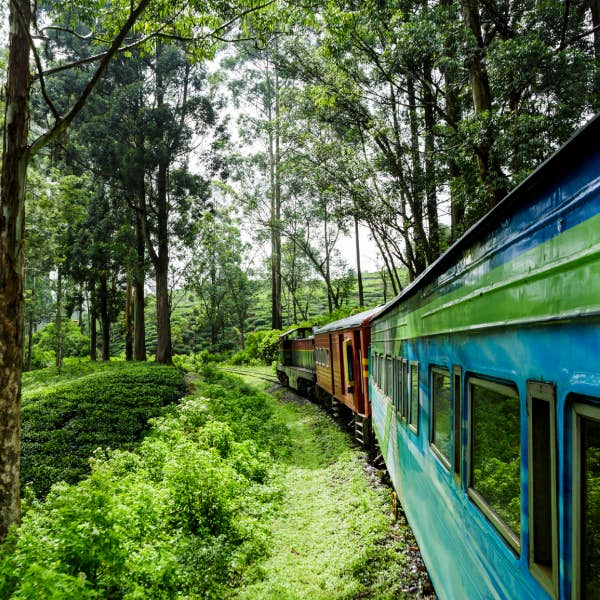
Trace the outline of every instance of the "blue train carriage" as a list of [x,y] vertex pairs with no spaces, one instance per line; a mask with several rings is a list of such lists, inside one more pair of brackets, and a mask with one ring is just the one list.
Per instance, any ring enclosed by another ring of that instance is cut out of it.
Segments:
[[312,328],[300,327],[287,331],[279,337],[280,348],[279,359],[276,369],[277,375],[281,384],[292,388],[302,394],[310,397],[314,396],[314,390],[316,379],[314,344],[314,337],[312,333]]
[[372,321],[370,365],[370,392],[374,426],[394,485],[418,541],[438,596],[451,599],[510,598],[600,598],[600,120],[598,116],[501,202]]

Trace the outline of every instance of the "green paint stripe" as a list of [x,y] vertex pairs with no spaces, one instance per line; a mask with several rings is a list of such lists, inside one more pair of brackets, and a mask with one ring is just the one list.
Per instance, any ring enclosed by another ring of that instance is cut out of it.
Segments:
[[386,319],[375,324],[373,340],[379,343],[386,329],[396,328],[395,339],[404,339],[516,323],[577,316],[600,313],[600,214],[537,246],[529,251],[481,276],[476,282],[464,286],[453,292],[440,296],[431,302],[407,314],[407,305],[402,305]]

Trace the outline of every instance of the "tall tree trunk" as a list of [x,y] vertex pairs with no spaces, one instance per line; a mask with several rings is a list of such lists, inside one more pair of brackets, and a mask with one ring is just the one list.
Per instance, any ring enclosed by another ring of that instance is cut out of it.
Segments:
[[323,206],[324,210],[323,215],[324,244],[325,246],[325,255],[324,276],[327,289],[328,305],[329,313],[332,313],[334,308],[333,297],[333,292],[331,282],[331,272],[330,259],[329,242],[328,219],[327,205],[324,202]]
[[93,362],[97,361],[97,311],[95,301],[92,301],[90,308],[90,360]]
[[[491,115],[492,107],[491,95],[487,71],[484,60],[485,51],[482,33],[479,9],[479,0],[461,0],[464,23],[467,29],[474,37],[475,45],[468,51],[467,66],[475,113],[488,122]],[[494,143],[494,134],[492,128],[486,126],[486,133],[483,139],[477,146],[476,154],[479,170],[480,178],[485,188],[488,202],[488,208],[495,206],[506,194],[505,177],[499,166],[491,157],[491,149]]]
[[280,126],[279,122],[280,116],[279,77],[276,67],[274,77],[274,95],[275,105],[272,161],[272,194],[271,217],[271,248],[272,292],[272,329],[282,329],[282,297],[281,290],[282,286],[281,267],[281,229],[280,225],[281,215],[281,179],[280,164],[281,160],[280,151]]
[[32,279],[31,302],[32,307],[28,327],[28,340],[27,349],[28,347],[25,369],[27,371],[32,371],[32,356],[33,336],[35,325],[35,316],[34,311],[35,301],[36,285],[36,281],[35,270]]
[[32,370],[32,357],[33,337],[35,326],[33,315],[29,320],[28,327],[28,331],[27,356],[25,368],[28,372]]
[[156,362],[163,364],[172,364],[172,347],[170,317],[169,288],[168,281],[169,263],[168,240],[168,210],[167,187],[167,166],[164,160],[159,165],[157,190],[158,202],[158,252],[153,261],[156,277],[157,340]]
[[125,338],[125,352],[127,361],[133,361],[133,333],[132,310],[132,300],[131,279],[129,274],[127,274],[127,278],[125,294],[125,329],[126,333]]
[[[432,263],[440,254],[440,237],[437,200],[437,179],[435,153],[435,137],[434,128],[436,123],[434,106],[435,100],[430,85],[425,82],[423,93],[423,107],[425,126],[424,155],[425,177],[424,183],[425,191],[428,228],[428,237],[429,259]],[[431,62],[427,56],[423,62],[424,79],[427,83],[432,79]]]
[[432,257],[424,227],[423,214],[425,179],[422,167],[419,134],[419,125],[414,77],[410,74],[407,79],[407,85],[409,108],[409,117],[411,149],[412,177],[410,181],[410,193],[406,194],[412,215],[414,242],[413,252],[415,270],[417,274],[423,271],[432,260]]
[[[461,174],[455,155],[454,149],[456,142],[456,134],[454,134],[445,142],[446,160],[449,178],[451,213],[451,242],[456,241],[463,234],[465,207],[464,199],[461,194],[457,194],[453,184]],[[454,63],[451,59],[442,69],[444,80],[444,96],[446,107],[446,114],[449,125],[455,133],[461,117],[461,104],[459,94],[459,73]],[[455,58],[456,52],[449,42],[444,49],[444,53],[451,58]],[[452,0],[442,0],[442,5],[454,13]]]
[[106,277],[104,274],[100,280],[100,316],[102,328],[102,361],[110,361],[110,326],[108,282]]
[[23,365],[24,298],[23,240],[24,236],[25,189],[28,158],[29,98],[30,83],[29,62],[30,52],[28,34],[31,17],[29,0],[13,0],[9,5],[9,47],[2,162],[0,181],[0,541],[4,540],[10,527],[20,522],[20,502],[19,473],[20,469],[21,381]]
[[360,244],[359,235],[359,226],[358,219],[355,214],[354,218],[355,232],[355,240],[356,258],[357,272],[358,296],[359,306],[364,307],[364,295],[363,282],[361,268]]
[[[169,150],[167,143],[163,141],[158,163],[156,199],[157,207],[157,252],[153,247],[149,238],[149,231],[146,227],[146,242],[155,271],[156,291],[157,337],[156,362],[163,364],[172,364],[172,348],[168,276],[169,267],[168,228],[168,190]],[[164,106],[164,90],[160,56],[162,48],[159,43],[156,53],[156,95],[158,108]]]
[[62,301],[63,297],[62,280],[62,270],[60,265],[57,270],[56,304],[55,327],[55,363],[58,373],[61,373],[63,359],[64,343],[64,333],[62,323]]
[[138,208],[136,211],[136,263],[134,273],[135,300],[134,309],[134,357],[136,361],[145,361],[147,358],[145,336],[145,292],[144,288],[145,282],[145,237],[142,211],[145,206],[144,195],[145,193],[144,172],[142,168],[138,188]]
[[596,60],[600,60],[600,0],[588,0],[591,12],[592,20],[592,25],[594,32],[594,44],[595,56]]

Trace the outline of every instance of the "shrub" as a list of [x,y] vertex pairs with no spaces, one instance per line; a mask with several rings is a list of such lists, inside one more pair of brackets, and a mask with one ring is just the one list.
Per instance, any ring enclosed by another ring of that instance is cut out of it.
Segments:
[[246,338],[246,351],[249,359],[255,359],[269,365],[278,360],[279,352],[279,337],[283,331],[274,329],[267,331],[258,331],[249,333]]
[[[83,357],[89,355],[89,346],[90,342],[89,337],[82,334],[76,323],[68,319],[62,321],[63,345],[62,351],[64,356],[75,357]],[[37,350],[46,351],[54,353],[56,346],[55,323],[49,323],[34,334],[34,346]]]
[[22,414],[22,460],[21,479],[24,484],[31,483],[36,494],[41,497],[46,494],[53,483],[60,480],[72,483],[89,473],[89,458],[97,447],[123,448],[129,447],[138,442],[146,429],[148,419],[159,414],[165,405],[175,402],[185,394],[185,387],[181,372],[172,367],[146,363],[113,363],[102,370],[98,370],[76,377],[61,379],[50,370],[46,374],[51,384],[44,387],[38,382],[29,392],[25,378]]
[[[233,381],[209,373],[211,381],[203,383],[204,391],[215,396],[192,398],[168,409],[168,414],[152,420],[152,429],[135,453],[119,450],[95,453],[90,476],[76,485],[56,484],[43,502],[34,501],[24,515],[21,528],[11,534],[0,550],[0,597],[25,599],[50,598],[198,598],[223,598],[268,550],[268,537],[263,521],[281,492],[268,480],[272,461],[264,451],[266,434],[277,429],[269,417],[269,397],[248,387],[248,395],[238,395],[244,386],[232,386]],[[249,423],[234,426],[240,411],[254,410],[262,422],[254,432]],[[213,412],[218,405],[222,421]]]

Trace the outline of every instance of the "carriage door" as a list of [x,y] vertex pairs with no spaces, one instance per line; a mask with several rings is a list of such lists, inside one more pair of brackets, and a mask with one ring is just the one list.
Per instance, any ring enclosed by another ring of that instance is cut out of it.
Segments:
[[573,530],[573,598],[589,599],[598,597],[600,585],[600,406],[587,403],[576,403],[574,407],[573,432],[573,508],[572,512]]
[[354,358],[352,337],[343,339],[343,357],[344,387],[344,394],[354,394],[355,387],[354,374]]

